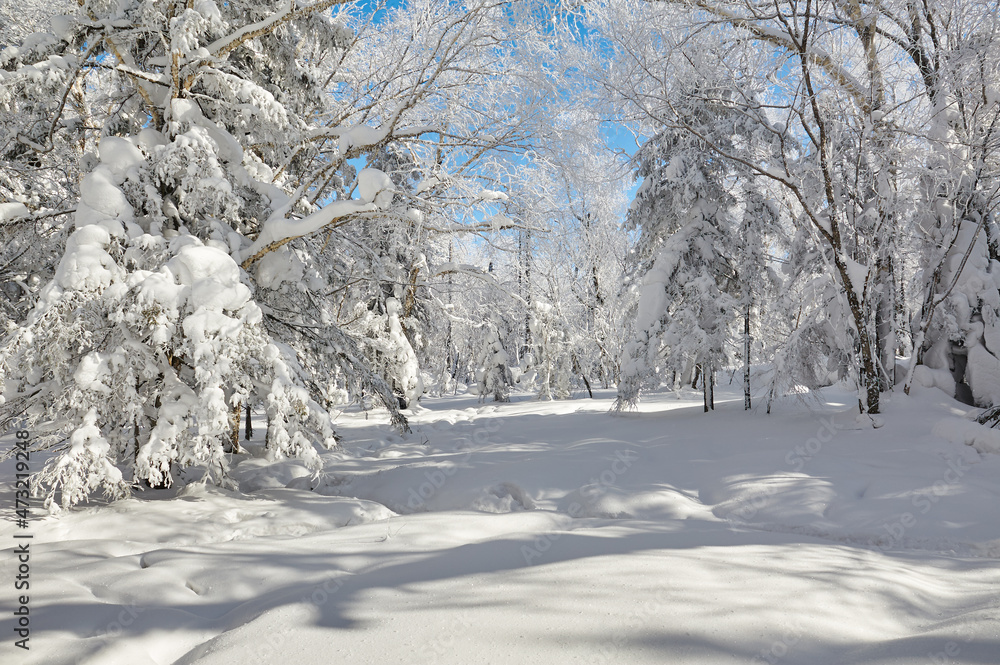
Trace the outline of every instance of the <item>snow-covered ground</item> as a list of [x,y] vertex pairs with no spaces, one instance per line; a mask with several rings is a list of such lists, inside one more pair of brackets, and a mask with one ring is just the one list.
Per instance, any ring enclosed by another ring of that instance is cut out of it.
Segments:
[[[409,436],[393,432],[378,414],[346,413],[337,424],[343,447],[324,454],[326,471],[313,478],[300,463],[247,456],[234,468],[240,491],[190,485],[171,498],[151,491],[111,506],[89,506],[32,523],[30,652],[14,649],[11,613],[4,611],[0,662],[44,665],[446,663],[1000,663],[1000,454],[1000,435],[963,419],[966,409],[932,388],[888,397],[882,428],[858,425],[850,393],[829,389],[808,403],[786,400],[771,414],[743,412],[741,396],[723,391],[716,413],[703,415],[699,395],[652,395],[635,414],[609,416],[612,394],[552,403],[517,396],[511,405],[478,404],[473,395],[423,400]],[[0,578],[12,598],[14,523],[0,522]],[[10,461],[0,469],[5,480],[13,475]],[[8,484],[2,501],[13,506]]]

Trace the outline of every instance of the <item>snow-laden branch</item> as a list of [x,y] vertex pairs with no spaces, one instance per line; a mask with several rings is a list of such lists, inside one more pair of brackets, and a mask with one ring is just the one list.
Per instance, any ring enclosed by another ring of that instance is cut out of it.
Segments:
[[272,218],[265,222],[263,229],[251,247],[243,251],[241,257],[242,268],[247,269],[263,256],[295,239],[311,234],[333,223],[359,213],[370,212],[378,210],[374,203],[351,199],[333,202],[307,217],[296,220],[281,218]]
[[456,262],[449,262],[438,265],[421,283],[426,285],[430,279],[451,275],[465,275],[485,282],[498,291],[524,305],[529,305],[528,301],[521,295],[510,290],[493,277],[495,276],[487,270],[477,266],[466,264],[460,264]]
[[23,204],[19,202],[11,202],[9,203],[0,203],[0,226],[8,226],[23,223],[33,223],[39,220],[75,213],[75,208],[61,210],[32,212]]
[[27,146],[38,153],[48,153],[54,149],[53,137],[57,128],[71,91],[78,80],[84,67],[91,56],[97,51],[98,43],[91,45],[80,59],[72,75],[68,77],[57,111],[52,118],[46,136],[46,145],[42,145],[19,133],[16,137],[17,141]]
[[482,276],[488,272],[481,267],[470,264],[462,264],[454,262],[448,262],[439,265],[435,269],[427,278],[432,278],[450,274],[473,274],[476,276]]
[[688,4],[721,19],[735,27],[748,32],[758,39],[788,51],[819,67],[849,94],[864,112],[868,112],[872,104],[867,90],[845,67],[839,64],[823,49],[812,43],[798,43],[789,26],[779,29],[769,26],[761,25],[760,19],[741,15],[715,2],[708,0],[654,0],[655,2]]
[[207,46],[208,52],[212,55],[218,57],[224,56],[245,42],[268,33],[285,23],[308,15],[312,13],[325,10],[337,4],[344,4],[347,0],[322,0],[296,9],[294,0],[290,0],[277,12],[261,21],[244,26],[232,34],[218,39]]
[[[334,127],[322,127],[307,132],[306,136],[307,140],[319,140],[329,138],[341,138],[347,135],[351,136],[351,144],[355,147],[368,147],[388,138],[391,128],[384,125],[377,129],[362,125],[347,126],[338,125]],[[437,133],[441,129],[430,125],[416,126],[399,128],[391,131],[392,138],[403,138],[417,136],[426,133]]]

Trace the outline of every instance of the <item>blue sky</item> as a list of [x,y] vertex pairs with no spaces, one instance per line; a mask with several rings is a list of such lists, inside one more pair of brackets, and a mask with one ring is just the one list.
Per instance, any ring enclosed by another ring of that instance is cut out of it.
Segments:
[[[615,151],[630,156],[634,155],[637,149],[634,135],[622,125],[607,121],[602,127],[601,132],[608,147]],[[355,3],[361,10],[372,12],[375,24],[380,21],[388,9],[397,8],[405,4],[405,0],[359,0]],[[578,20],[571,20],[568,24],[577,38],[583,37],[584,29]],[[349,161],[358,170],[366,166],[365,160],[361,158]],[[639,185],[639,181],[634,181],[630,186],[628,196],[631,201]]]

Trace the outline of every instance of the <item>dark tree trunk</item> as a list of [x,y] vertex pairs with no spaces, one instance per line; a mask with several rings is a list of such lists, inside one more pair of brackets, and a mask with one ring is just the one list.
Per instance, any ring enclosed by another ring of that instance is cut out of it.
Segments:
[[714,410],[714,398],[715,372],[713,367],[709,364],[704,368],[702,380],[704,407],[704,413]]
[[245,431],[245,440],[250,441],[253,435],[252,420],[252,412],[249,399],[246,406]]
[[233,407],[231,414],[231,418],[230,438],[227,452],[237,454],[242,453],[239,442],[239,434],[242,412],[242,404],[236,403]]
[[708,387],[708,402],[710,410],[714,410],[714,390],[716,383],[716,374],[714,366],[710,365],[708,373],[704,380]]
[[744,409],[748,411],[751,407],[751,373],[750,369],[751,361],[751,340],[750,326],[751,306],[748,302],[744,317],[744,369],[743,376],[744,398]]

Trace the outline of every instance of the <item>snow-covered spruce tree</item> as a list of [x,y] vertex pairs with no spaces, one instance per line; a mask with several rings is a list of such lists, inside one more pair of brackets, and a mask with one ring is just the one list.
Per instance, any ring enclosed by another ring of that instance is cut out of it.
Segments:
[[[751,232],[740,233],[741,224],[754,221],[748,214],[740,220],[734,182],[745,175],[716,157],[700,137],[684,128],[667,126],[647,142],[636,156],[638,174],[643,180],[628,214],[628,224],[640,234],[631,258],[633,278],[641,281],[632,340],[625,346],[615,410],[633,407],[645,382],[690,383],[695,372],[702,376],[706,411],[714,408],[713,385],[716,370],[728,364],[730,325],[745,311],[750,296],[738,287],[738,267],[748,271],[749,265],[737,266],[735,259],[742,254],[738,239],[751,236]],[[744,138],[739,115],[727,110],[724,90],[698,86],[677,100],[678,111],[703,135],[726,145]]]
[[295,384],[280,351],[261,326],[261,313],[241,279],[239,267],[227,252],[184,231],[164,235],[151,220],[149,232],[143,231],[125,193],[151,166],[138,147],[123,138],[107,137],[100,144],[100,163],[83,181],[84,198],[76,211],[76,225],[53,281],[46,287],[25,325],[19,328],[4,348],[5,407],[49,428],[57,440],[69,427],[70,443],[36,478],[47,490],[48,504],[57,498],[64,508],[80,501],[98,487],[114,498],[127,491],[124,476],[160,487],[170,485],[177,467],[199,466],[217,483],[226,477],[226,445],[232,440],[233,414],[252,395],[267,402],[270,427],[267,444],[275,454],[301,456],[315,469],[319,462],[310,440],[318,431],[326,444],[334,443],[329,417]]
[[537,300],[533,305],[533,309],[529,323],[536,352],[534,360],[534,370],[537,374],[538,388],[538,397],[545,400],[569,398],[571,379],[574,373],[573,356],[570,346],[571,342],[562,324],[562,318],[556,305]]
[[512,383],[511,371],[509,365],[509,356],[502,345],[499,334],[495,325],[487,324],[483,346],[479,360],[479,368],[477,372],[478,392],[481,402],[490,396],[494,402],[510,402],[510,390]]
[[[180,3],[139,0],[113,5],[85,1],[62,25],[62,34],[49,36],[50,47],[6,60],[17,78],[30,81],[32,71],[64,64],[66,91],[88,72],[112,78],[110,114],[98,119],[103,136],[93,157],[88,157],[72,232],[57,270],[25,324],[6,339],[1,356],[4,386],[4,423],[23,416],[44,434],[37,441],[58,446],[58,453],[35,480],[45,487],[47,504],[73,505],[99,488],[112,497],[124,494],[130,482],[143,480],[154,486],[170,485],[178,468],[198,465],[211,480],[222,481],[226,472],[226,446],[233,441],[241,404],[251,399],[266,404],[269,421],[267,445],[272,454],[301,456],[315,469],[319,462],[312,442],[334,443],[329,413],[311,398],[294,371],[295,360],[288,348],[272,341],[236,260],[259,219],[288,200],[279,189],[263,181],[274,173],[265,161],[281,151],[280,138],[296,127],[292,112],[306,109],[308,96],[289,95],[281,102],[267,87],[271,75],[293,73],[298,65],[287,54],[320,42],[332,48],[343,35],[331,20],[317,15],[335,3],[323,2],[296,9],[287,4],[274,10],[256,3]],[[33,134],[19,134],[17,140],[27,148],[44,154],[60,124],[61,107]],[[310,24],[308,40],[294,29],[297,22]]]

